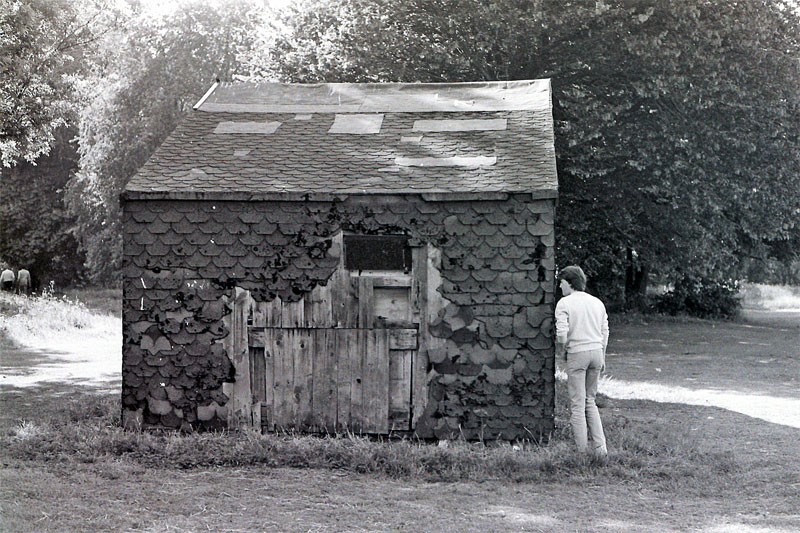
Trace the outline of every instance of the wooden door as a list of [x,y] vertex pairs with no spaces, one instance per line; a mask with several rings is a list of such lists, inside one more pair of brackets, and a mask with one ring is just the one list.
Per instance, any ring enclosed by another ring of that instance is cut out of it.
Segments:
[[261,425],[269,429],[288,428],[306,431],[352,430],[356,432],[385,434],[390,431],[411,429],[413,366],[418,350],[419,307],[413,272],[349,271],[343,261],[326,286],[317,287],[298,302],[283,302],[279,299],[268,303],[251,302],[247,336],[250,349],[252,401]]

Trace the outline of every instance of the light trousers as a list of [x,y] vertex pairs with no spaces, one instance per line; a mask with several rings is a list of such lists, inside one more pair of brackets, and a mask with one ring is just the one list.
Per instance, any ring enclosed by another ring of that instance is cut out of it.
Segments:
[[586,452],[590,450],[588,440],[591,435],[593,452],[603,455],[607,454],[607,447],[601,419],[595,401],[597,391],[599,375],[604,368],[604,355],[601,349],[567,354],[567,363],[568,389],[571,407],[571,415],[570,420],[576,445],[580,451]]

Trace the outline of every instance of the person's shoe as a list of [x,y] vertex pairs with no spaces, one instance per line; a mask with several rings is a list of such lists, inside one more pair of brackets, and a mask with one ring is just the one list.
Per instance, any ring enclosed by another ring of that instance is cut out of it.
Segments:
[[597,463],[601,466],[605,466],[609,463],[608,455],[607,451],[593,451],[593,455]]

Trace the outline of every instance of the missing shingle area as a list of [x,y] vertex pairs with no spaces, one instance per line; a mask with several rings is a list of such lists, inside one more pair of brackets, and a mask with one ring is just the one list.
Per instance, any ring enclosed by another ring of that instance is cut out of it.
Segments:
[[380,132],[381,127],[384,116],[383,114],[336,114],[332,125],[328,132],[335,134],[355,134],[359,135],[368,134],[376,134]]

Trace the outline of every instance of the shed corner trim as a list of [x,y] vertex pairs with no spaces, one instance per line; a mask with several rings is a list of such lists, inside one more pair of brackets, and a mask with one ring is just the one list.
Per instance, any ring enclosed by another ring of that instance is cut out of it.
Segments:
[[218,86],[220,82],[216,81],[193,107],[193,110],[199,110],[200,108],[215,90]]

